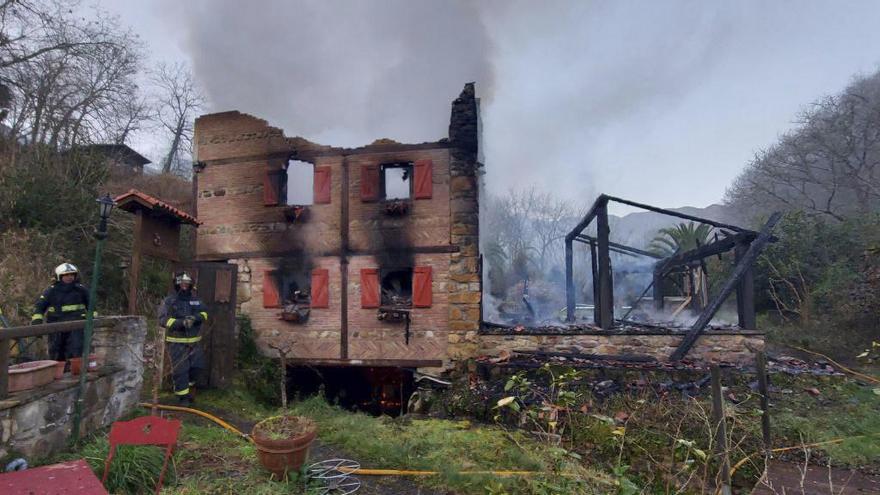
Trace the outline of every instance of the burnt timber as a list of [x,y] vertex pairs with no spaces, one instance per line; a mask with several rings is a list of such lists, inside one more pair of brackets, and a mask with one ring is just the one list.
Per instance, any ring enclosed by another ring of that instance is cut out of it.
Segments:
[[[582,242],[590,245],[594,301],[594,321],[598,327],[610,332],[621,321],[614,318],[614,297],[610,253],[619,252],[649,256],[653,253],[609,242],[608,203],[614,202],[674,217],[709,225],[721,231],[721,238],[692,250],[677,253],[657,261],[654,266],[653,280],[645,292],[652,287],[655,310],[663,310],[663,279],[675,268],[696,262],[705,268],[705,258],[733,250],[736,256],[736,267],[726,281],[722,290],[700,314],[670,359],[679,360],[685,356],[727,297],[735,290],[737,294],[738,326],[744,330],[755,330],[754,281],[751,267],[766,244],[775,241],[771,230],[781,215],[774,214],[760,233],[737,226],[607,195],[601,194],[584,217],[565,237],[566,287],[566,322],[574,325],[576,318],[576,300],[573,261],[573,242]],[[596,226],[596,238],[583,233],[595,220]]]

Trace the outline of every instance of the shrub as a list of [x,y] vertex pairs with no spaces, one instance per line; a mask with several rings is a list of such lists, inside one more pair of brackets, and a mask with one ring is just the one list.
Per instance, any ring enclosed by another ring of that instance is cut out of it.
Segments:
[[[118,447],[113,459],[105,487],[111,493],[137,494],[146,493],[153,493],[160,474],[164,459],[164,450],[155,446],[138,446],[124,445]],[[99,478],[103,476],[105,459],[109,451],[109,445],[107,437],[102,437],[86,445],[82,451],[82,455],[88,462]],[[176,482],[175,464],[172,458],[169,462],[162,485],[169,486]]]

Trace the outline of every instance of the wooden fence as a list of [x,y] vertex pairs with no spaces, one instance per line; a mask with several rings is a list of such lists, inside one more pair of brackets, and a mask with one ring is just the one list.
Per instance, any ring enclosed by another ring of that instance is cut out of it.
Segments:
[[[85,325],[85,320],[72,321],[5,328],[0,328],[0,401],[8,397],[8,377],[10,344],[14,338],[35,337],[57,333],[68,332],[83,329]],[[98,318],[93,321],[94,329],[113,326],[115,321],[111,318]]]

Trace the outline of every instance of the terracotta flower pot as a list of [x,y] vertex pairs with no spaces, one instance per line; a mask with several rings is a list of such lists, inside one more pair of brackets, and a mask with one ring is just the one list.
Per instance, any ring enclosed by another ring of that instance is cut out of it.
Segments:
[[54,379],[57,380],[61,379],[63,376],[64,371],[66,363],[66,361],[56,361],[54,372]]
[[[70,358],[69,360],[71,364],[71,374],[76,375],[80,375],[81,365],[81,358]],[[97,370],[98,368],[97,356],[93,354],[89,356],[88,367],[89,372]]]
[[54,379],[55,368],[55,361],[49,360],[42,360],[12,365],[8,367],[8,392],[13,392],[35,388],[51,383]]
[[314,422],[307,418],[296,416],[286,416],[290,418],[303,422],[305,427],[303,432],[286,438],[279,438],[275,435],[270,436],[264,429],[265,423],[278,420],[282,417],[269,418],[255,425],[252,431],[252,438],[256,446],[258,458],[263,466],[279,479],[286,479],[287,473],[299,471],[307,458],[309,449],[317,435],[317,427]]

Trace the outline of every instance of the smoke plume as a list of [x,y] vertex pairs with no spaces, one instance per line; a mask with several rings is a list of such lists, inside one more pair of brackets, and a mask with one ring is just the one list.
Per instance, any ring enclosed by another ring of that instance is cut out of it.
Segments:
[[234,0],[188,2],[180,4],[186,49],[192,58],[195,72],[206,89],[215,111],[235,109],[259,116],[284,129],[287,135],[300,135],[330,145],[359,146],[385,136],[402,142],[431,141],[446,137],[450,104],[466,81],[477,81],[485,95],[492,84],[489,38],[475,7],[464,1],[429,2],[398,0],[371,3],[310,1],[243,4]]

